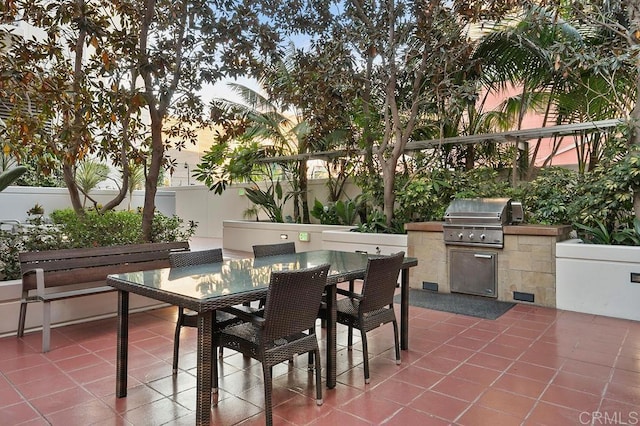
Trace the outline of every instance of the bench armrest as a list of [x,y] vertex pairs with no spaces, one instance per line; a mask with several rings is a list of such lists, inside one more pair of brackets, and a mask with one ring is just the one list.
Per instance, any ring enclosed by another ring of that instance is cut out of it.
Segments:
[[37,284],[36,292],[39,297],[43,297],[45,294],[44,270],[41,268],[35,268],[34,271],[36,275],[36,286]]

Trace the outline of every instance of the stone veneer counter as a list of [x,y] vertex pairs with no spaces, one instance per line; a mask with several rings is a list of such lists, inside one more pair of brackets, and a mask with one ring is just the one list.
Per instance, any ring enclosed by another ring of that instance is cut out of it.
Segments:
[[497,254],[497,299],[503,301],[520,302],[529,297],[533,297],[533,304],[550,307],[556,307],[555,288],[556,261],[555,257],[556,243],[568,239],[571,229],[569,225],[555,226],[533,225],[504,225],[504,248],[495,248],[445,245],[443,239],[443,222],[418,222],[405,224],[408,236],[408,256],[418,258],[418,266],[410,270],[410,287],[421,289],[426,285],[432,287],[436,284],[439,292],[450,292],[449,269],[449,254],[452,249],[472,252],[477,251],[488,252]]

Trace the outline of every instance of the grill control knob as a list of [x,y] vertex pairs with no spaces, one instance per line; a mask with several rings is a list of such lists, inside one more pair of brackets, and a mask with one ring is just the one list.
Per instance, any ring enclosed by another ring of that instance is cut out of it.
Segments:
[[484,241],[486,239],[486,235],[485,234],[481,234],[480,236],[480,240]]
[[458,239],[462,240],[464,236],[463,233],[458,233]]
[[471,241],[475,236],[473,233],[470,233],[468,237]]

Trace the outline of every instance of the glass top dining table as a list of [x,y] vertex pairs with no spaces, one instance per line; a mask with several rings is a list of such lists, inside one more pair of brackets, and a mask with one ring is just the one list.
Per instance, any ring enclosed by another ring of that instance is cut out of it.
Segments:
[[[364,278],[369,254],[328,250],[319,250],[259,258],[233,259],[213,264],[205,264],[175,268],[166,268],[109,275],[106,283],[118,289],[118,336],[116,393],[119,398],[127,395],[128,327],[129,292],[192,310],[198,312],[197,390],[196,424],[209,424],[210,419],[212,362],[217,362],[212,353],[212,334],[215,318],[215,310],[257,300],[266,296],[271,272],[307,268],[327,263],[331,265],[327,282],[327,308],[329,315],[326,332],[327,340],[326,350],[327,388],[334,388],[336,384],[336,316],[335,305],[337,284]],[[417,259],[405,257],[401,274],[401,349],[408,349],[408,300],[409,288],[408,269],[417,265]]]

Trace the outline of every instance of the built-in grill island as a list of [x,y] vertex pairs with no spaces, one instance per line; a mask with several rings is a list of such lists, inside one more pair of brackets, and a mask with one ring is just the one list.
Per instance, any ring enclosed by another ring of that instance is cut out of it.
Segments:
[[458,199],[451,202],[446,211],[443,221],[411,223],[404,225],[408,235],[408,255],[418,259],[418,266],[410,271],[410,287],[441,292],[454,292],[492,297],[504,301],[522,301],[555,308],[555,244],[569,237],[570,226],[548,226],[523,224],[523,204],[508,198],[479,198],[474,199]]
[[449,252],[449,268],[450,288],[451,292],[465,293],[497,298],[497,257],[500,249],[504,248],[504,235],[503,226],[523,222],[522,204],[507,198],[475,198],[473,199],[457,199],[451,202],[444,215],[443,234],[445,245],[472,247],[475,249],[457,250],[452,248]]

